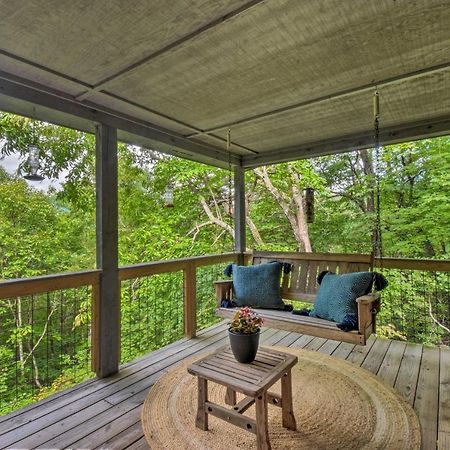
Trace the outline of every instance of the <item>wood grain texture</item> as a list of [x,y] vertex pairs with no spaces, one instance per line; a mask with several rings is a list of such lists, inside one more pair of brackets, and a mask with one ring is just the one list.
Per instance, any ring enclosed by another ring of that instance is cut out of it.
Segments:
[[[0,417],[0,448],[20,448],[19,443],[23,444],[21,448],[47,447],[46,442],[54,441],[55,447],[88,448],[148,450],[138,417],[140,404],[137,400],[141,391],[143,398],[150,387],[165,371],[185,358],[205,352],[211,352],[223,345],[226,334],[227,323],[223,322],[206,330],[201,331],[194,340],[182,340],[138,359],[124,366],[117,376],[104,379],[94,379],[30,405],[7,416]],[[448,448],[448,389],[449,351],[445,349],[425,349],[422,359],[422,345],[392,341],[389,346],[378,344],[374,352],[369,352],[376,340],[372,336],[364,347],[339,342],[332,355],[346,359],[354,364],[378,367],[377,376],[396,389],[413,405],[416,394],[416,386],[420,380],[417,390],[416,407],[423,430],[424,450],[428,450],[424,443],[433,443],[443,450]],[[280,340],[293,347],[303,347],[314,339],[310,336],[291,333]],[[279,332],[274,329],[264,329],[261,338],[262,343]],[[336,344],[332,341],[327,341],[317,350],[329,352]],[[368,363],[372,355],[376,359],[375,363]],[[71,419],[75,413],[75,420]]]
[[439,347],[430,348],[424,347],[417,386],[416,395],[414,403],[414,408],[420,420],[422,432],[422,445],[424,449],[435,449],[437,444],[438,428],[439,394]]

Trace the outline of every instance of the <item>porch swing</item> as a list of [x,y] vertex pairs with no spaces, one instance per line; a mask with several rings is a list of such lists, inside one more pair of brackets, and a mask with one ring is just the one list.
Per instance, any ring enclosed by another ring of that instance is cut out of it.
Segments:
[[[319,274],[326,271],[341,275],[356,272],[366,272],[373,271],[375,255],[381,256],[380,196],[379,177],[379,155],[380,151],[379,136],[379,93],[375,90],[374,97],[374,114],[375,154],[376,217],[373,235],[373,249],[372,254],[347,254],[284,252],[253,252],[251,256],[251,265],[255,265],[277,261],[290,270],[282,271],[280,284],[281,298],[285,300],[308,302],[314,304],[319,287],[317,282]],[[337,327],[336,322],[316,317],[293,314],[291,310],[268,309],[258,309],[258,313],[264,320],[265,326],[359,345],[365,345],[370,335],[376,332],[376,316],[380,309],[380,294],[374,291],[356,298],[357,308],[357,323],[352,331],[344,331]],[[226,280],[214,282],[217,304],[216,314],[221,317],[231,319],[235,313],[236,308],[223,307],[226,303],[231,304],[233,297],[233,281]],[[376,284],[374,274],[372,286]]]

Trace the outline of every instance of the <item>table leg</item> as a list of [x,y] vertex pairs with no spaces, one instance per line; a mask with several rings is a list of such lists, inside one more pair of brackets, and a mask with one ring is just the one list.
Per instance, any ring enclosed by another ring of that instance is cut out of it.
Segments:
[[268,431],[268,415],[267,394],[265,391],[264,393],[256,397],[255,402],[256,410],[257,446],[257,450],[271,450]]
[[292,389],[292,385],[291,370],[288,370],[283,376],[281,380],[282,409],[282,425],[286,428],[292,430],[296,430],[296,423],[294,414],[293,410]]
[[225,402],[227,405],[234,406],[236,403],[236,392],[232,389],[229,387],[227,387],[226,390],[225,398]]
[[196,427],[197,427],[205,431],[209,430],[208,429],[208,414],[206,408],[206,403],[208,399],[207,384],[207,380],[201,377],[198,377],[198,406],[196,420]]

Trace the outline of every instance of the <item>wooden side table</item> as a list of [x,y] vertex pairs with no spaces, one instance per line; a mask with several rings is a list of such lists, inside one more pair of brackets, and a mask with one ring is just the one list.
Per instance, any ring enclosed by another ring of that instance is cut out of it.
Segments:
[[[236,361],[229,346],[225,347],[214,353],[192,364],[187,368],[190,374],[197,376],[198,382],[198,407],[196,419],[196,426],[204,431],[208,430],[208,414],[212,415],[255,434],[257,439],[257,448],[261,450],[271,450],[268,431],[268,403],[282,408],[282,426],[291,430],[296,430],[296,425],[292,403],[292,387],[291,370],[298,360],[296,356],[261,347],[258,351],[255,361],[249,364],[243,364]],[[208,400],[208,380],[226,386],[225,403],[232,406],[231,410]],[[281,378],[281,396],[267,391],[271,386]],[[256,420],[242,414],[254,404],[256,408]],[[243,393],[247,397],[236,404],[236,392]]]

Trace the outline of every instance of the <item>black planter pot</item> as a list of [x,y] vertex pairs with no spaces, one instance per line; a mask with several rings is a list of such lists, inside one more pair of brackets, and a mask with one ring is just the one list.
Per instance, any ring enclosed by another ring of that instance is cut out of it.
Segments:
[[251,363],[255,359],[259,344],[260,330],[257,332],[252,334],[248,334],[234,333],[229,328],[229,336],[231,348],[234,355],[237,361],[243,363]]

